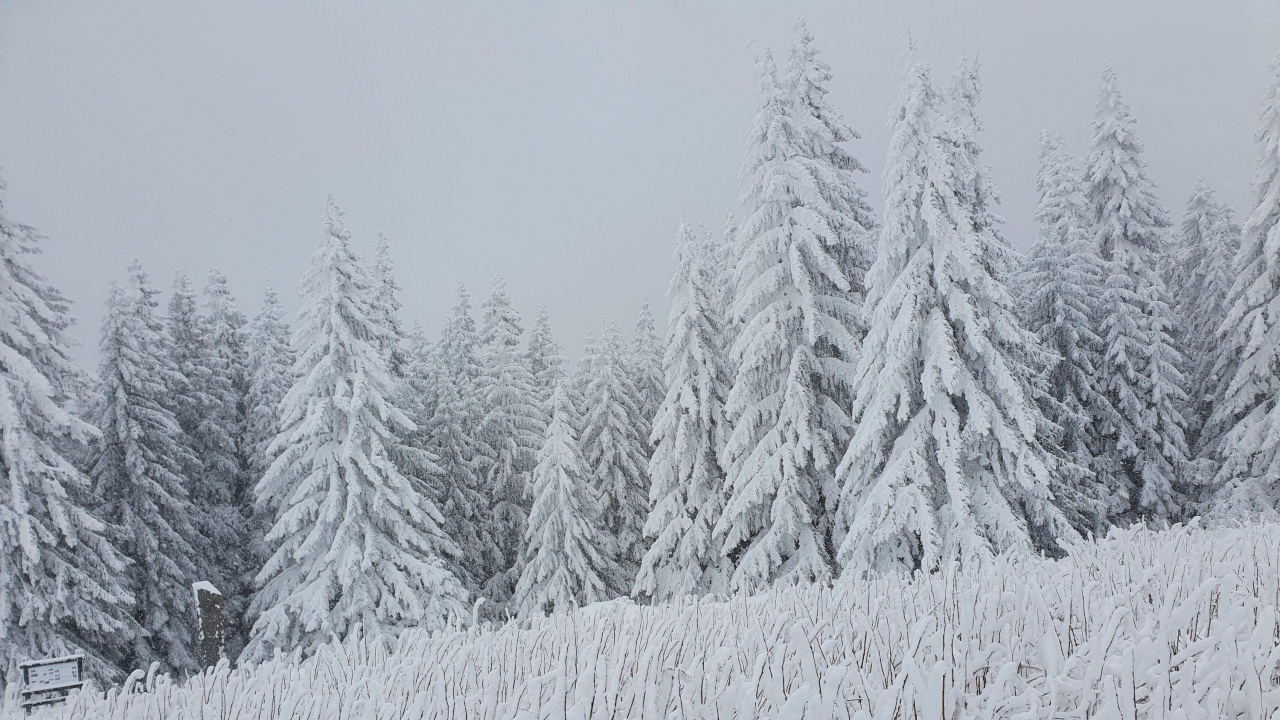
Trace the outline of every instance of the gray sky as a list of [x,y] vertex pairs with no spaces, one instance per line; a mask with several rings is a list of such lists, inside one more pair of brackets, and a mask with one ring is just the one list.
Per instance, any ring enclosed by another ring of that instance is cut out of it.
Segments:
[[547,301],[557,335],[575,357],[588,330],[615,316],[629,329],[646,294],[663,322],[674,232],[681,213],[717,230],[734,200],[747,127],[755,107],[752,39],[784,52],[793,18],[803,14],[835,76],[832,99],[864,137],[850,148],[871,170],[864,181],[878,205],[888,109],[895,95],[909,33],[942,81],[964,54],[978,53],[984,68],[985,155],[1003,195],[1008,236],[1021,248],[1032,239],[1037,136],[1042,127],[1061,131],[1076,154],[1085,152],[1102,65],[1113,64],[1139,125],[1152,175],[1175,219],[1200,173],[1244,214],[1254,157],[1253,136],[1268,62],[1280,48],[1280,2],[1244,2],[620,2],[596,3],[80,2],[0,0],[0,172],[7,182],[9,215],[50,236],[40,266],[75,302],[83,364],[92,366],[107,284],[139,256],[161,288],[182,268],[202,284],[210,266],[223,270],[246,313],[252,316],[269,281],[295,310],[299,277],[319,235],[325,195],[334,193],[362,252],[382,230],[392,243],[407,316],[435,333],[461,279],[479,304],[494,273],[503,274],[528,327],[540,301]]

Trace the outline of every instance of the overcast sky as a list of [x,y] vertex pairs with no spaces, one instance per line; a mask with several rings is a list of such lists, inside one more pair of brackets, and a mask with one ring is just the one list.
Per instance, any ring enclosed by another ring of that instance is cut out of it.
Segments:
[[340,3],[334,2],[77,2],[0,0],[0,175],[8,183],[8,214],[49,236],[40,266],[75,302],[83,364],[92,366],[107,285],[137,256],[163,289],[181,268],[203,283],[209,267],[222,269],[249,316],[269,282],[295,310],[299,275],[318,240],[326,194],[334,194],[362,253],[380,230],[391,240],[407,318],[435,333],[461,279],[479,304],[494,273],[503,275],[528,327],[542,300],[569,355],[577,356],[586,332],[615,317],[629,329],[646,294],[664,321],[674,233],[680,214],[718,230],[735,197],[744,141],[756,102],[751,40],[784,52],[794,18],[803,14],[833,72],[832,99],[864,137],[850,148],[872,170],[863,180],[878,204],[887,122],[909,35],[943,81],[962,56],[977,53],[984,68],[985,155],[1003,195],[1008,236],[1021,248],[1032,239],[1037,135],[1043,127],[1062,132],[1075,153],[1085,152],[1102,66],[1111,63],[1136,117],[1152,175],[1175,219],[1199,174],[1245,213],[1259,103],[1270,59],[1280,48],[1280,2],[669,2]]

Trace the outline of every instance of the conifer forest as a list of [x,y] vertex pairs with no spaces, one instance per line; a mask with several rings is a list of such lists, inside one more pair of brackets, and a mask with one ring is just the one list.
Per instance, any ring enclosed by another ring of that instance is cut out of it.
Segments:
[[[238,298],[220,269],[156,277],[145,258],[119,260],[97,329],[96,368],[79,362],[72,335],[78,309],[48,277],[45,236],[0,202],[0,669],[4,720],[20,718],[21,662],[82,653],[89,685],[63,703],[38,711],[59,718],[866,718],[1280,718],[1280,55],[1260,88],[1249,204],[1232,208],[1203,176],[1179,208],[1163,205],[1142,139],[1144,127],[1177,119],[1135,117],[1122,74],[1097,62],[1096,99],[1087,146],[1071,146],[1055,127],[1039,134],[1033,237],[1011,238],[984,149],[984,69],[976,53],[936,68],[908,47],[888,119],[888,146],[871,146],[849,120],[856,98],[834,97],[832,79],[860,68],[832,67],[822,49],[842,32],[797,19],[785,45],[754,45],[754,114],[722,132],[744,134],[736,203],[720,217],[690,217],[671,207],[669,235],[652,244],[675,259],[666,297],[635,298],[631,317],[601,317],[582,347],[564,347],[547,304],[516,302],[500,274],[482,288],[459,283],[444,317],[409,318],[401,299],[419,269],[397,262],[398,238],[349,231],[342,196],[314,197],[314,223],[295,229],[315,250],[291,261],[299,281]],[[219,657],[204,657],[192,590],[210,584],[225,601]]]

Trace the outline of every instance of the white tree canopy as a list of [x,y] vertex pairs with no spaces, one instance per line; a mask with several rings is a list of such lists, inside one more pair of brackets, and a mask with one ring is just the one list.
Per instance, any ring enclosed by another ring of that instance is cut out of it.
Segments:
[[[282,430],[273,446],[280,452],[257,487],[259,503],[280,508],[267,540],[274,551],[257,577],[263,588],[255,600],[257,616],[244,656],[251,661],[269,657],[275,648],[308,653],[332,636],[344,637],[362,627],[369,635],[396,634],[402,626],[438,626],[466,612],[467,594],[444,560],[459,551],[442,529],[443,519],[433,499],[423,496],[391,456],[401,443],[396,432],[413,430],[411,422],[393,402],[394,388],[383,343],[389,329],[374,319],[369,278],[353,253],[337,207],[330,199],[321,243],[302,279],[304,300],[293,344],[297,353],[296,380],[282,401]],[[419,473],[440,472],[426,453],[419,453]]]
[[891,115],[893,132],[884,177],[885,210],[877,259],[870,272],[868,298],[870,323],[866,344],[880,351],[863,355],[855,376],[854,435],[837,473],[843,482],[839,517],[846,530],[838,551],[846,575],[889,570],[935,569],[946,561],[972,562],[1009,549],[1048,545],[1073,531],[1050,500],[1051,459],[1036,435],[1046,423],[1032,396],[1033,361],[1039,345],[1014,314],[1012,297],[993,269],[991,228],[974,221],[975,206],[957,183],[975,171],[960,164],[973,156],[951,150],[956,129],[942,111],[926,65],[912,61]]
[[725,404],[731,430],[720,459],[728,474],[729,498],[714,532],[735,567],[730,587],[751,593],[777,581],[792,583],[827,579],[833,575],[828,512],[836,494],[833,469],[849,436],[850,370],[861,354],[861,275],[869,263],[872,221],[853,173],[862,168],[839,144],[856,136],[825,98],[830,69],[818,59],[807,30],[798,23],[785,79],[779,81],[771,53],[763,50],[757,59],[761,102],[749,134],[747,157],[741,174],[744,217],[735,240],[741,254],[736,262],[731,323],[736,337],[729,356],[735,379]]
[[67,299],[36,270],[31,259],[41,251],[42,237],[35,229],[12,221],[5,211],[0,183],[0,453],[6,481],[0,485],[0,629],[0,691],[15,678],[17,662],[79,651],[87,656],[89,673],[108,681],[120,679],[118,646],[136,630],[129,616],[132,599],[120,578],[127,566],[110,542],[108,529],[98,513],[90,480],[74,462],[98,437],[97,431],[73,412],[75,401],[86,381],[69,356],[71,343],[66,333],[72,323]]
[[1021,279],[1021,319],[1049,351],[1044,374],[1046,389],[1039,399],[1053,427],[1044,445],[1058,449],[1062,459],[1053,475],[1052,489],[1056,502],[1079,531],[1101,534],[1114,508],[1108,484],[1114,472],[1101,455],[1094,435],[1100,420],[1114,422],[1115,412],[1106,397],[1098,374],[1106,347],[1096,331],[1104,270],[1090,234],[1091,226],[1077,168],[1064,150],[1061,137],[1042,132],[1038,183],[1039,200],[1036,217],[1040,228]]
[[670,309],[664,365],[666,369],[666,394],[654,418],[651,440],[655,448],[648,467],[651,480],[649,496],[650,511],[643,532],[651,542],[641,563],[632,594],[659,601],[721,589],[726,564],[712,535],[725,501],[724,475],[717,459],[724,425],[723,407],[728,385],[715,263],[715,249],[709,236],[698,234],[684,221],[677,232],[676,271],[669,288]]
[[171,672],[184,673],[197,669],[189,623],[192,605],[189,585],[199,579],[195,560],[203,557],[204,540],[193,520],[199,516],[191,502],[189,469],[198,466],[171,406],[182,376],[172,358],[169,340],[157,312],[159,292],[137,260],[130,265],[128,289],[112,286],[101,331],[99,377],[102,400],[95,417],[101,432],[90,471],[96,495],[103,499],[102,516],[111,526],[116,546],[131,562],[123,577],[135,600],[133,619],[139,632],[121,640],[126,667],[142,667],[156,660]]
[[1147,173],[1133,119],[1118,89],[1115,73],[1108,67],[1104,72],[1094,125],[1094,136],[1085,168],[1085,192],[1094,226],[1094,236],[1107,272],[1102,297],[1100,334],[1107,345],[1101,370],[1107,398],[1117,412],[1114,424],[1100,428],[1116,473],[1112,484],[1120,500],[1113,521],[1177,520],[1184,512],[1185,498],[1177,487],[1186,458],[1184,406],[1186,399],[1181,369],[1183,359],[1172,339],[1177,333],[1160,271],[1162,253],[1167,251],[1170,222]]
[[1211,441],[1212,455],[1221,465],[1214,478],[1208,512],[1215,518],[1274,517],[1280,500],[1280,390],[1280,56],[1276,58],[1263,100],[1257,140],[1259,156],[1253,179],[1255,206],[1243,225],[1243,241],[1234,264],[1235,281],[1229,295],[1229,309],[1219,339],[1221,350],[1216,371],[1225,384],[1204,432]]
[[553,392],[552,415],[533,475],[533,500],[525,537],[526,547],[522,571],[511,603],[520,617],[538,616],[555,610],[565,610],[608,599],[614,595],[609,589],[619,582],[620,568],[614,563],[607,546],[600,543],[599,521],[603,508],[601,495],[593,486],[587,466],[578,445],[573,423],[574,409],[563,382]]

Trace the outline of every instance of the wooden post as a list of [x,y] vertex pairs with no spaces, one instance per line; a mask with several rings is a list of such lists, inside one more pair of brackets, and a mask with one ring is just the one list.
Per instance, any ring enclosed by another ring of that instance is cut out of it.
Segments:
[[217,664],[223,653],[226,632],[224,613],[225,600],[222,594],[210,583],[206,581],[192,583],[197,606],[199,650],[198,659],[204,668],[210,667]]

